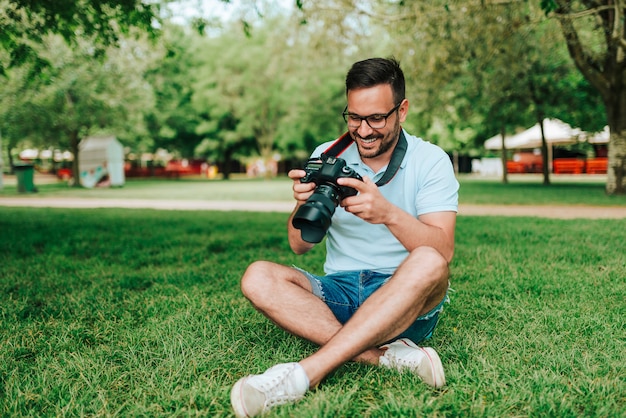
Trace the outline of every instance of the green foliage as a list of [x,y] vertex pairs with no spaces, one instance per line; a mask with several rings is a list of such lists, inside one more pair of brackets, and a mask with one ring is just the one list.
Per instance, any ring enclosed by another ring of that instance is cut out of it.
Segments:
[[[278,10],[271,1],[244,2],[236,18],[220,22],[209,10],[180,27],[167,20],[158,24],[161,42],[152,45],[136,38],[135,25],[145,31],[150,13],[157,13],[166,2],[141,3],[135,0],[83,0],[70,4],[27,0],[12,2],[0,1],[0,29],[0,39],[7,40],[0,49],[0,65],[12,79],[0,87],[0,128],[10,147],[19,145],[66,146],[93,129],[116,130],[124,143],[137,154],[164,148],[178,156],[206,158],[228,170],[233,160],[272,159],[279,154],[291,166],[305,159],[316,145],[339,136],[346,128],[339,115],[345,104],[343,81],[347,70],[353,61],[373,56],[397,56],[406,72],[411,109],[404,128],[449,150],[479,156],[485,139],[503,131],[510,133],[546,117],[556,117],[588,131],[604,127],[603,100],[572,63],[557,23],[543,14],[558,2],[531,2],[399,1],[375,0],[357,3],[332,0],[297,2],[293,10]],[[589,55],[591,62],[599,62],[603,49],[589,17],[578,37],[593,46]],[[50,32],[58,32],[69,38],[73,57],[56,55],[47,44]],[[69,94],[72,76],[76,78],[72,87],[93,110],[77,112],[63,105],[62,90]],[[60,130],[74,125],[72,141]],[[108,76],[106,70],[111,64],[116,69]],[[85,90],[93,84],[93,95]],[[25,63],[18,69],[13,61]],[[136,60],[123,62],[126,55]]]
[[545,13],[546,15],[552,12],[557,9],[558,5],[557,4],[554,0],[541,0],[540,2],[541,8]]
[[418,90],[425,89],[420,118],[432,121],[431,135],[433,139],[447,150],[457,149],[467,152],[482,146],[483,141],[504,129],[511,133],[521,126],[530,126],[546,117],[562,117],[566,122],[592,130],[606,123],[603,106],[598,93],[590,89],[582,76],[572,63],[556,22],[547,19],[528,2],[471,4],[445,1],[412,7],[406,4],[397,8],[397,13],[405,17],[398,29],[397,53],[415,65],[408,65],[409,73]]
[[559,23],[571,57],[588,82],[600,93],[605,107],[606,119],[611,135],[608,151],[608,168],[606,188],[608,194],[626,194],[626,108],[625,104],[626,90],[622,81],[626,72],[623,66],[610,64],[622,61],[622,46],[624,42],[623,20],[614,17],[621,13],[621,5],[610,1],[577,1],[555,0],[547,7],[554,10],[552,14]]
[[21,65],[30,61],[36,62],[40,59],[30,41],[39,42],[50,33],[61,35],[67,41],[72,43],[84,37],[96,39],[96,44],[106,46],[119,42],[120,33],[129,33],[131,28],[135,27],[152,34],[156,33],[153,23],[158,18],[160,5],[158,2],[144,2],[140,0],[81,0],[77,1],[4,0],[0,2],[0,48],[9,52],[10,56],[9,66]]
[[[334,44],[327,34],[314,32],[308,27],[295,27],[283,17],[263,20],[256,24],[253,36],[246,36],[236,24],[228,28],[219,36],[209,37],[198,45],[202,52],[203,62],[199,68],[194,89],[193,106],[203,119],[196,130],[206,138],[202,148],[215,156],[234,155],[238,157],[256,155],[268,160],[277,152],[285,158],[305,159],[315,145],[337,137],[344,127],[339,115],[345,103],[343,80],[350,61],[350,56],[333,56],[331,50]],[[319,48],[311,48],[311,42],[319,42]]]
[[[30,64],[11,70],[10,81],[5,88],[0,89],[0,94],[9,100],[0,107],[0,127],[9,139],[9,146],[14,146],[18,138],[28,138],[32,145],[43,148],[52,147],[68,149],[78,156],[78,142],[85,136],[103,131],[110,134],[117,134],[122,139],[142,134],[143,109],[151,107],[151,90],[143,80],[143,69],[149,56],[141,43],[128,39],[122,47],[108,50],[106,56],[101,60],[94,56],[98,48],[88,40],[81,40],[71,49],[60,36],[47,36],[42,41],[42,46],[38,47],[38,55],[45,58],[49,64],[37,79],[28,78]],[[73,168],[76,173],[80,172],[78,165],[79,161],[75,159]]]
[[137,151],[151,152],[161,148],[174,152],[185,158],[191,158],[195,156],[195,149],[202,139],[201,135],[197,133],[197,128],[202,119],[202,114],[206,113],[206,109],[196,111],[192,104],[195,93],[193,84],[197,79],[202,67],[201,54],[202,48],[198,46],[200,35],[193,33],[189,33],[179,26],[171,25],[165,25],[162,31],[158,53],[161,59],[153,61],[147,70],[145,77],[152,88],[155,98],[155,105],[146,110],[146,123],[149,131],[151,142]]
[[[239,292],[238,281],[248,263],[261,258],[318,271],[323,259],[323,250],[299,257],[290,253],[284,231],[285,214],[234,213],[127,210],[1,209],[0,280],[0,416],[231,416],[229,389],[240,376],[260,372],[278,362],[295,361],[315,351],[315,346],[286,334],[252,308]],[[278,417],[393,416],[620,416],[626,407],[623,381],[626,307],[618,301],[625,292],[626,260],[622,250],[625,221],[569,221],[517,218],[460,216],[457,228],[457,251],[451,268],[453,292],[431,344],[443,359],[448,386],[435,392],[410,375],[357,364],[345,364],[296,405],[279,407],[269,415]]]

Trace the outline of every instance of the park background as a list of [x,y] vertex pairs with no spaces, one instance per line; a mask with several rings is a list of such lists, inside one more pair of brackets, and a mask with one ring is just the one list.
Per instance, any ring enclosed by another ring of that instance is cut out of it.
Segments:
[[[506,136],[551,116],[591,132],[608,125],[602,98],[573,65],[554,17],[536,2],[298,2],[287,7],[262,1],[227,4],[216,17],[209,3],[193,2],[195,13],[161,7],[157,26],[134,2],[78,1],[46,14],[56,3],[0,0],[1,49],[0,130],[6,171],[26,147],[62,154],[90,135],[113,135],[124,145],[125,157],[140,167],[166,152],[167,158],[201,160],[222,166],[218,180],[199,176],[127,179],[123,187],[78,189],[36,171],[36,193],[20,193],[12,174],[0,192],[0,204],[16,198],[24,204],[73,198],[83,200],[241,200],[247,209],[226,211],[0,206],[0,411],[5,416],[232,416],[227,393],[240,376],[260,372],[278,362],[294,361],[315,350],[315,346],[281,332],[243,299],[237,284],[248,263],[263,258],[319,271],[324,256],[322,246],[301,258],[290,253],[284,231],[287,213],[255,211],[254,202],[290,200],[290,182],[280,173],[273,179],[251,179],[225,173],[250,159],[267,158],[300,163],[314,145],[334,137],[344,129],[340,113],[344,106],[343,77],[352,61],[374,55],[395,55],[407,70],[411,116],[405,127],[457,155],[484,156],[483,141],[504,130]],[[299,404],[273,410],[271,416],[333,417],[442,416],[622,416],[626,406],[625,358],[626,350],[626,257],[624,251],[625,215],[603,219],[547,219],[548,206],[570,214],[580,207],[626,209],[624,198],[607,192],[608,176],[567,176],[514,174],[506,180],[459,174],[461,204],[529,207],[528,216],[458,216],[456,255],[451,266],[454,293],[432,342],[445,362],[448,386],[432,391],[413,376],[350,363],[339,369]],[[596,151],[583,141],[567,150],[589,156]],[[23,18],[22,7],[31,7],[35,22]],[[584,40],[592,39],[592,21]],[[561,2],[540,2],[550,8]]]
[[[441,146],[451,157],[459,172],[471,171],[469,161],[486,157],[502,158],[504,169],[543,172],[546,185],[553,170],[552,158],[566,157],[580,161],[572,166],[584,171],[598,163],[607,176],[606,189],[609,194],[624,194],[626,141],[621,95],[626,93],[620,83],[618,19],[611,19],[613,6],[561,1],[416,2],[327,0],[318,2],[249,0],[229,1],[206,0],[156,1],[83,0],[64,5],[47,2],[2,0],[0,70],[5,80],[0,87],[0,136],[4,170],[13,171],[23,157],[41,170],[86,175],[93,167],[79,168],[80,142],[90,137],[114,137],[122,144],[127,175],[147,175],[211,166],[224,178],[245,170],[270,175],[300,166],[315,146],[338,136],[346,129],[340,115],[345,105],[343,84],[346,71],[354,61],[373,56],[396,56],[405,70],[411,107],[405,129]],[[588,135],[571,136],[563,147],[540,141],[525,149],[484,149],[484,141],[497,135],[507,137],[547,120],[559,120]],[[587,137],[605,131],[604,143],[592,143]]]

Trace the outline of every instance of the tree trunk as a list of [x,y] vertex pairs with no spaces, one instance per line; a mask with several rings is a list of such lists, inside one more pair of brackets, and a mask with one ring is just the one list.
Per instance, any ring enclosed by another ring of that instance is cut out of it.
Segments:
[[223,180],[229,180],[230,178],[232,163],[232,154],[233,154],[232,150],[228,149],[226,149],[223,154],[223,168],[222,172],[223,176]]
[[[572,2],[565,0],[556,0],[558,17],[567,45],[571,57],[578,68],[584,76],[600,93],[605,104],[609,129],[611,133],[608,148],[608,159],[606,193],[610,195],[626,194],[625,176],[626,164],[626,75],[623,27],[623,2],[604,1],[600,2],[584,2],[590,12],[603,5],[610,9],[614,9],[612,13],[597,13],[599,29],[603,29],[607,40],[606,49],[603,54],[585,49],[584,44],[579,37],[573,21],[578,14],[572,13]],[[613,18],[612,14],[618,11],[617,16]]]
[[610,126],[610,139],[608,147],[608,160],[607,175],[606,192],[610,195],[622,195],[626,194],[626,130],[619,131],[615,131]]
[[12,148],[10,143],[8,143],[7,146],[7,152],[8,162],[9,172],[12,174],[14,174],[14,169],[13,171],[14,163],[12,153],[11,154]]
[[501,148],[502,172],[502,182],[505,184],[509,183],[508,182],[507,161],[507,150],[505,144],[505,130],[503,126],[501,129],[502,146]]
[[80,178],[79,150],[79,143],[80,141],[78,131],[71,131],[69,134],[69,139],[70,149],[74,157],[72,164],[72,170],[73,180],[72,187],[81,187]]
[[[607,117],[610,134],[608,148],[608,159],[607,174],[606,193],[610,195],[622,195],[626,194],[626,87],[620,83],[621,91],[615,91],[611,97],[605,98],[607,113]],[[623,81],[626,85],[626,80]]]
[[3,179],[4,171],[4,167],[2,153],[2,133],[0,129],[0,190],[2,190],[4,186]]
[[550,185],[550,178],[548,152],[548,147],[547,142],[545,136],[543,120],[541,117],[539,121],[540,126],[542,143],[541,147],[543,171],[543,185]]

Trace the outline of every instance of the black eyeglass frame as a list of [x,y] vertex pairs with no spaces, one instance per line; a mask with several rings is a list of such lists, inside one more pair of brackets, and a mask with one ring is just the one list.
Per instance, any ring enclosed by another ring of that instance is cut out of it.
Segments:
[[[360,126],[363,120],[365,120],[369,127],[373,129],[382,129],[386,126],[388,117],[389,117],[396,111],[397,111],[402,104],[402,100],[400,103],[395,106],[386,114],[373,114],[366,116],[362,116],[355,114],[347,112],[347,104],[342,113],[345,122],[350,126],[348,123],[348,117],[355,119],[359,119],[359,125],[357,126],[352,126],[355,128]],[[384,123],[381,127],[373,127],[368,119],[374,117],[381,118]]]

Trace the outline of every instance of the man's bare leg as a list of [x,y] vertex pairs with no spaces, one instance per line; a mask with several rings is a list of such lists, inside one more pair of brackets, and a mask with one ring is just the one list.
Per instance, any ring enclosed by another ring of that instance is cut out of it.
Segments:
[[[231,404],[237,416],[246,417],[258,415],[275,405],[296,401],[302,398],[308,389],[315,386],[334,369],[351,359],[360,358],[378,364],[382,351],[377,346],[404,331],[420,315],[434,308],[443,298],[447,289],[447,261],[433,248],[421,248],[412,252],[387,283],[371,295],[343,327],[337,322],[329,308],[312,294],[308,279],[301,274],[294,274],[272,263],[256,263],[247,270],[242,281],[243,293],[263,312],[281,326],[294,333],[318,342],[323,345],[317,352],[297,363],[281,363],[267,370],[262,374],[244,377],[238,380],[231,390]],[[393,364],[398,358],[416,362],[408,366],[430,385],[437,387],[445,383],[442,365],[435,352],[431,349],[438,363],[425,362],[424,350],[406,341],[401,341],[390,345],[384,356],[386,367],[407,367],[405,362]],[[410,351],[397,357],[405,349],[407,344]],[[272,277],[264,282],[263,277]]]
[[[309,379],[311,387],[315,386],[327,375],[337,367],[372,347],[377,347],[407,329],[417,317],[433,309],[445,296],[448,285],[448,266],[446,261],[436,250],[426,247],[421,247],[413,251],[388,282],[368,298],[347,323],[342,327],[314,354],[300,362]],[[378,357],[373,361],[377,363]]]
[[[312,289],[308,278],[301,272],[293,268],[265,261],[257,261],[249,266],[244,275],[241,282],[242,292],[258,310],[282,328],[291,333],[321,346],[325,345],[342,327],[328,306],[312,293]],[[376,364],[382,352],[377,347],[355,354],[351,360]]]
[[312,386],[316,385],[330,372],[345,362],[352,360],[377,364],[382,351],[378,346],[404,331],[421,315],[431,310],[444,298],[447,290],[448,276],[447,261],[435,250],[425,246],[413,251],[388,282],[367,299],[345,326],[338,322],[327,305],[313,294],[309,280],[300,272],[292,268],[268,262],[256,262],[248,268],[242,279],[242,291],[255,307],[285,330],[320,345],[318,352],[300,362],[307,373]]

